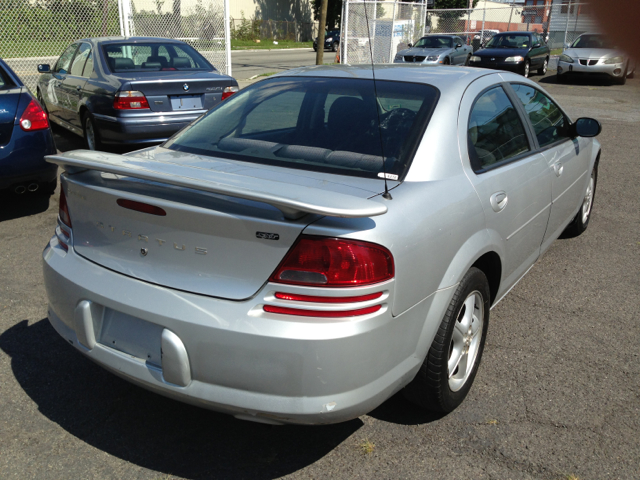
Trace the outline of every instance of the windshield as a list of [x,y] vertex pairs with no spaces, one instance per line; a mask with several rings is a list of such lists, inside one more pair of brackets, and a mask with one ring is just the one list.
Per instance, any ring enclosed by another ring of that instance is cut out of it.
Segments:
[[102,47],[110,69],[112,73],[139,71],[153,71],[216,70],[201,55],[188,45],[171,43],[132,43],[128,44],[118,43],[116,44],[107,44]]
[[531,45],[531,40],[529,35],[524,35],[511,34],[507,35],[496,35],[489,40],[486,45],[486,48],[529,48]]
[[574,41],[570,48],[596,48],[613,49],[617,48],[613,43],[613,42],[603,35],[595,34],[586,34],[588,35],[583,35]]
[[445,36],[428,36],[420,39],[414,46],[424,48],[452,48],[452,38]]
[[[164,144],[167,149],[263,164],[371,178],[382,177],[384,170],[390,179],[401,179],[408,168],[438,97],[438,90],[430,85],[385,81],[377,81],[377,102],[372,80],[304,77],[277,77],[256,83],[226,100]],[[379,129],[377,107],[381,124]]]

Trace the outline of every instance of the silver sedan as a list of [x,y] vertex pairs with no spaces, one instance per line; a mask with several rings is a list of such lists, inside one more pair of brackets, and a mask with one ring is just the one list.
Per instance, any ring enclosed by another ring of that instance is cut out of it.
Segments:
[[524,275],[559,235],[579,236],[589,225],[600,157],[599,122],[586,118],[574,120],[538,85],[516,74],[466,68],[440,70],[391,65],[376,67],[375,85],[369,65],[305,68],[276,75],[247,88],[216,107],[162,145],[124,155],[80,150],[46,157],[64,169],[57,230],[43,251],[50,324],[72,347],[115,374],[162,395],[257,422],[315,424],[342,422],[369,412],[400,390],[417,405],[442,413],[454,410],[469,392],[481,360],[491,310]]
[[635,61],[619,49],[615,47],[605,35],[592,33],[587,33],[578,37],[572,44],[568,44],[558,59],[557,76],[558,82],[562,82],[568,77],[574,75],[602,75],[607,76],[615,82],[621,84],[625,84],[627,78],[633,78],[636,66]]
[[447,65],[451,64],[458,65],[468,65],[470,56],[473,52],[473,48],[465,44],[460,37],[453,35],[431,35],[423,37],[413,45],[409,44],[409,48],[399,51],[394,58],[394,63],[420,63],[436,65]]

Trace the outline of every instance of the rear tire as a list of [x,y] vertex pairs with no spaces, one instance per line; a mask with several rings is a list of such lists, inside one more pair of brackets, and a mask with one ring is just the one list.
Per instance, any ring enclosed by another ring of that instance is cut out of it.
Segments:
[[405,387],[403,394],[409,401],[429,410],[448,413],[452,411],[460,405],[468,393],[475,377],[482,355],[488,326],[490,305],[490,292],[487,278],[481,270],[472,267],[465,275],[458,286],[442,321],[428,353],[414,380]]
[[84,137],[86,146],[90,150],[102,150],[102,142],[101,144],[99,133],[96,127],[95,122],[93,116],[89,112],[85,112],[82,118],[83,132]]
[[591,216],[597,183],[598,167],[598,163],[596,163],[592,171],[590,180],[586,190],[582,205],[571,223],[566,227],[561,236],[563,238],[573,238],[579,236],[587,229]]

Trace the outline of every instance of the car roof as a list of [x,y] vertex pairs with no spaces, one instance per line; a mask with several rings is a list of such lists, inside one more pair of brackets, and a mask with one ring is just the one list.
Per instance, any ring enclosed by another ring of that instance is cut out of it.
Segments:
[[[496,72],[492,70],[467,67],[450,67],[419,65],[375,64],[375,79],[427,84],[435,87],[442,91],[456,88],[456,83],[462,88],[478,78]],[[340,65],[303,67],[282,72],[270,78],[297,76],[369,79],[373,79],[372,68],[371,64],[353,65],[344,64]]]
[[149,37],[135,36],[131,37],[113,36],[107,36],[103,37],[93,37],[76,40],[79,41],[91,42],[95,44],[138,43],[166,43],[185,44],[182,41],[174,39],[158,37]]

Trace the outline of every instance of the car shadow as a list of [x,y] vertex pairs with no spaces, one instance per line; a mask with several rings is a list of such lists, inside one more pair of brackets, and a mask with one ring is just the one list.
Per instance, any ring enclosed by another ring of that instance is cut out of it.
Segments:
[[558,74],[554,75],[550,75],[540,79],[538,83],[545,83],[563,85],[588,86],[613,86],[617,85],[611,79],[606,76],[586,75],[581,76],[577,75],[568,76],[562,83],[558,81]]
[[[186,478],[274,478],[295,472],[317,461],[347,439],[364,424],[358,419],[339,424],[322,426],[272,426],[237,420],[233,417],[181,403],[144,390],[115,376],[88,360],[57,335],[47,319],[29,325],[27,320],[21,321],[0,335],[0,347],[11,359],[11,366],[18,383],[35,403],[42,414],[79,439],[113,456],[151,470]],[[382,407],[382,416],[391,415]]]
[[0,210],[0,222],[38,214],[48,210],[51,196],[38,192],[26,192],[22,194],[17,194],[10,190],[0,192],[0,202],[3,206]]

